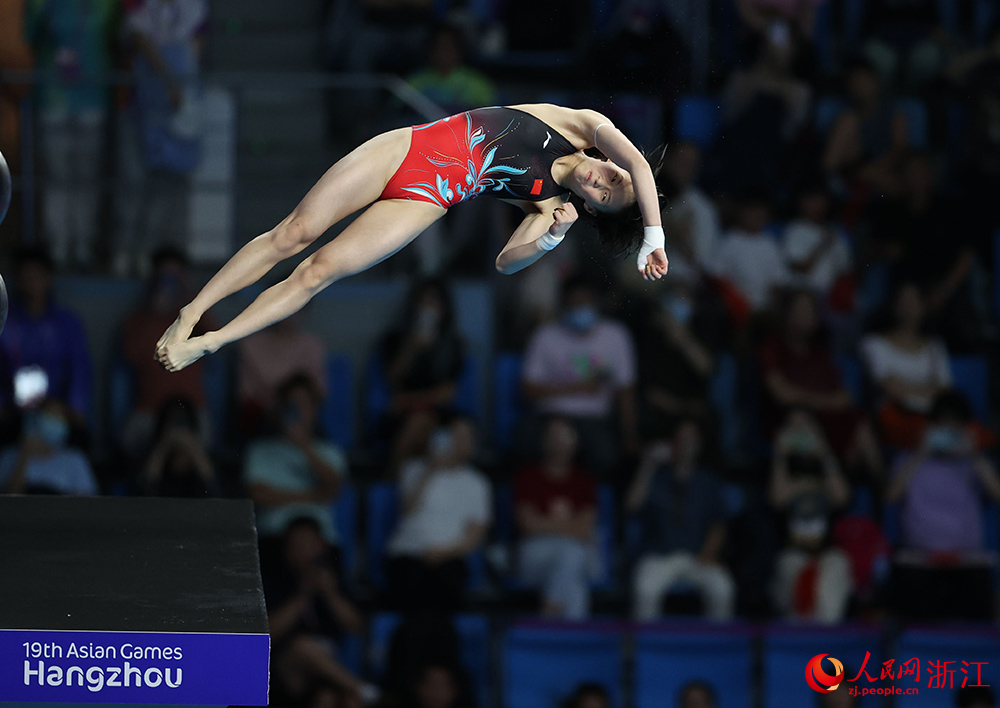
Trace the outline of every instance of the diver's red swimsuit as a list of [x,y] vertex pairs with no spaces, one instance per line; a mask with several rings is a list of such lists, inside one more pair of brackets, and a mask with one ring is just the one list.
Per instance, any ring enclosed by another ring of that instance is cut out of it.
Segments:
[[521,110],[503,107],[492,107],[472,110],[430,123],[414,126],[409,151],[381,194],[380,199],[407,199],[427,202],[446,208],[484,193],[504,198],[533,201],[540,201],[569,192],[557,184],[551,176],[551,165],[556,158],[578,152],[569,141],[541,120]]

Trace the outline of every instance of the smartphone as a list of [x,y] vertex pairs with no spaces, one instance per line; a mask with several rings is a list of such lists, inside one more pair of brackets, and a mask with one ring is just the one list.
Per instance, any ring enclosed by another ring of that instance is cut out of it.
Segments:
[[38,403],[47,396],[49,383],[47,373],[39,366],[35,365],[18,369],[14,376],[14,397],[16,405],[22,408]]

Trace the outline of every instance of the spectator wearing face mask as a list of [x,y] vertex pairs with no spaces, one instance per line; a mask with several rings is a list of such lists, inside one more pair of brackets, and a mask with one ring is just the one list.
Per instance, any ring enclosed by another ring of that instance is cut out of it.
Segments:
[[716,708],[717,704],[715,691],[711,684],[703,680],[695,680],[689,682],[682,687],[678,694],[678,708]]
[[394,604],[408,611],[426,611],[432,609],[454,612],[461,608],[467,571],[466,557],[483,544],[491,519],[492,495],[488,479],[469,463],[474,451],[474,428],[468,419],[456,419],[451,424],[438,428],[432,436],[427,457],[406,462],[401,473],[400,488],[403,513],[388,546],[388,564],[389,586],[396,596]]
[[[522,382],[524,394],[534,403],[536,414],[561,416],[571,422],[579,434],[581,459],[590,471],[599,475],[607,475],[620,465],[622,453],[636,454],[638,449],[637,422],[634,388],[636,376],[636,360],[633,340],[622,323],[602,316],[599,311],[597,293],[585,279],[574,277],[565,282],[562,295],[562,314],[557,322],[544,325],[532,336],[527,348]],[[538,440],[539,425],[536,417],[527,423],[533,427],[533,442]],[[616,416],[620,429],[616,432],[614,424]]]
[[390,389],[391,397],[386,426],[391,441],[390,470],[397,471],[405,460],[418,455],[425,449],[429,435],[451,409],[463,364],[464,346],[455,321],[454,306],[445,281],[432,279],[417,283],[409,294],[399,322],[384,338],[381,347],[381,358]]
[[68,495],[95,495],[99,493],[98,485],[89,461],[82,451],[68,445],[70,427],[65,404],[51,397],[42,402],[38,407],[25,412],[22,436],[17,446],[9,448],[0,456],[0,492],[8,494],[34,493]]
[[[162,248],[153,255],[153,270],[147,283],[146,295],[142,304],[126,318],[121,328],[121,354],[132,373],[135,389],[133,407],[123,429],[117,433],[123,450],[131,460],[142,460],[149,449],[156,433],[158,413],[171,401],[182,398],[190,403],[197,425],[198,435],[203,445],[208,442],[208,423],[205,411],[205,394],[203,386],[203,363],[199,361],[179,372],[168,372],[148,354],[163,333],[175,319],[179,310],[192,297],[188,259],[184,253],[176,249]],[[212,323],[203,319],[194,333],[210,329]]]

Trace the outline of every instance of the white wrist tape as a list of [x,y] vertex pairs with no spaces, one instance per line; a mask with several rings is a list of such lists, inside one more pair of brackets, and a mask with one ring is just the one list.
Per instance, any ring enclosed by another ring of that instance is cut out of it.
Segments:
[[662,226],[658,225],[656,226],[645,226],[643,242],[638,253],[637,260],[638,269],[643,272],[647,264],[647,257],[657,249],[665,248],[665,238]]
[[536,242],[543,251],[550,251],[560,244],[565,236],[555,236],[548,232],[547,232],[537,239]]

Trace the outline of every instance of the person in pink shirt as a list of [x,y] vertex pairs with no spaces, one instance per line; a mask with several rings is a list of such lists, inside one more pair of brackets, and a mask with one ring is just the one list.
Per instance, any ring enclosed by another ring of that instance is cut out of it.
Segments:
[[[574,277],[567,280],[563,287],[561,316],[559,320],[540,327],[531,338],[526,351],[522,383],[524,395],[534,403],[536,413],[549,416],[556,415],[571,421],[579,436],[583,463],[593,473],[603,475],[613,471],[619,464],[621,453],[636,454],[638,447],[637,419],[634,387],[636,376],[636,354],[631,335],[622,323],[604,317],[599,313],[597,294],[585,279]],[[539,427],[529,420],[528,424],[537,434]],[[615,430],[616,416],[619,430]]]
[[273,409],[276,401],[276,393],[281,384],[294,374],[303,372],[310,377],[322,396],[327,394],[327,384],[325,368],[326,349],[321,340],[316,335],[305,330],[300,326],[302,315],[297,314],[243,340],[239,344],[238,381],[241,413],[240,418],[242,431],[252,434],[258,432],[265,417],[265,412]]

